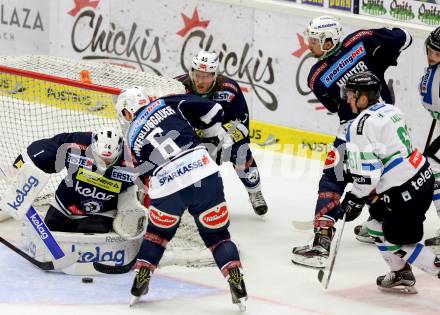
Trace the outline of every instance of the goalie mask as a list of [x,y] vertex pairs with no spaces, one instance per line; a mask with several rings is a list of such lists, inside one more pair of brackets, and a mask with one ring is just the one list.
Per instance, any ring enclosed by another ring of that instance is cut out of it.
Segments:
[[190,73],[190,77],[195,89],[198,94],[206,94],[210,92],[214,86],[216,81],[219,63],[219,59],[216,53],[202,50],[193,58]]
[[[333,17],[329,16],[321,16],[311,20],[305,32],[306,39],[309,41],[312,39],[317,41],[321,49],[324,53],[328,53],[338,45],[343,34],[342,27],[337,19]],[[331,40],[333,44],[333,47],[329,49],[324,49],[324,44],[327,40]]]
[[102,127],[92,134],[92,141],[91,145],[94,157],[98,160],[97,166],[101,168],[107,168],[115,163],[122,153],[123,149],[123,140],[121,132],[117,129],[113,127]]

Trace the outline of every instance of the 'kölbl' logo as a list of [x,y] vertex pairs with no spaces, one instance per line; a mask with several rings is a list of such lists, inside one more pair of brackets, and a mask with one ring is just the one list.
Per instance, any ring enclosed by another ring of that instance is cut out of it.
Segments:
[[324,164],[324,168],[326,169],[334,167],[337,164],[338,160],[338,154],[333,148],[328,154]]
[[179,220],[179,217],[174,215],[168,214],[157,209],[153,207],[151,207],[149,212],[149,216],[150,222],[151,222],[155,225],[161,228],[170,228],[177,224]]
[[219,228],[224,226],[228,223],[229,219],[228,214],[228,210],[225,202],[224,202],[214,208],[209,209],[205,211],[199,215],[199,220],[202,224],[204,226],[211,229],[215,228]]

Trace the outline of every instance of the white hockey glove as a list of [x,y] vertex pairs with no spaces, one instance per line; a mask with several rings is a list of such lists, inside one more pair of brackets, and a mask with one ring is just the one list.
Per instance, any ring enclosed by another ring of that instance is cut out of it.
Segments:
[[39,194],[46,185],[49,179],[49,175],[34,165],[31,160],[26,159],[22,167],[17,170],[8,183],[6,189],[0,197],[0,208],[8,215],[17,220],[21,220]]
[[137,198],[136,191],[136,187],[137,186],[133,185],[123,192],[118,196],[117,214],[113,222],[113,230],[122,237],[127,240],[135,239],[142,235],[145,231],[146,227],[146,210],[139,202]]

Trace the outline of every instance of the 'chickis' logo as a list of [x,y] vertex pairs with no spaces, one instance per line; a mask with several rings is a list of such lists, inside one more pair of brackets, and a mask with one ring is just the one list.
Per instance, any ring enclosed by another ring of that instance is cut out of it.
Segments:
[[208,51],[216,51],[219,57],[219,72],[234,78],[241,85],[245,85],[240,88],[246,93],[248,90],[247,85],[254,91],[258,99],[262,102],[264,106],[270,110],[276,110],[278,106],[278,101],[275,94],[268,88],[275,82],[274,72],[272,63],[273,61],[272,57],[265,57],[263,50],[259,49],[253,54],[251,50],[251,43],[245,43],[241,52],[232,51],[228,50],[226,43],[217,44],[213,48],[214,36],[208,34],[206,31],[210,21],[200,19],[197,8],[195,8],[191,18],[182,13],[184,27],[177,32],[177,35],[184,37],[184,41],[180,55],[180,61],[182,69],[186,72],[189,70],[187,66],[191,56],[195,53],[194,47]]

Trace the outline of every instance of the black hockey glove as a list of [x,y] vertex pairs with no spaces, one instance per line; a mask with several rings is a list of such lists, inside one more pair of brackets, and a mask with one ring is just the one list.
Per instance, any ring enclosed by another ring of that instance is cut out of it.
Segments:
[[347,192],[342,202],[341,201],[340,212],[340,217],[341,219],[345,213],[346,215],[346,222],[349,222],[354,220],[355,219],[360,215],[363,208],[366,202],[368,197],[359,198],[350,192]]

